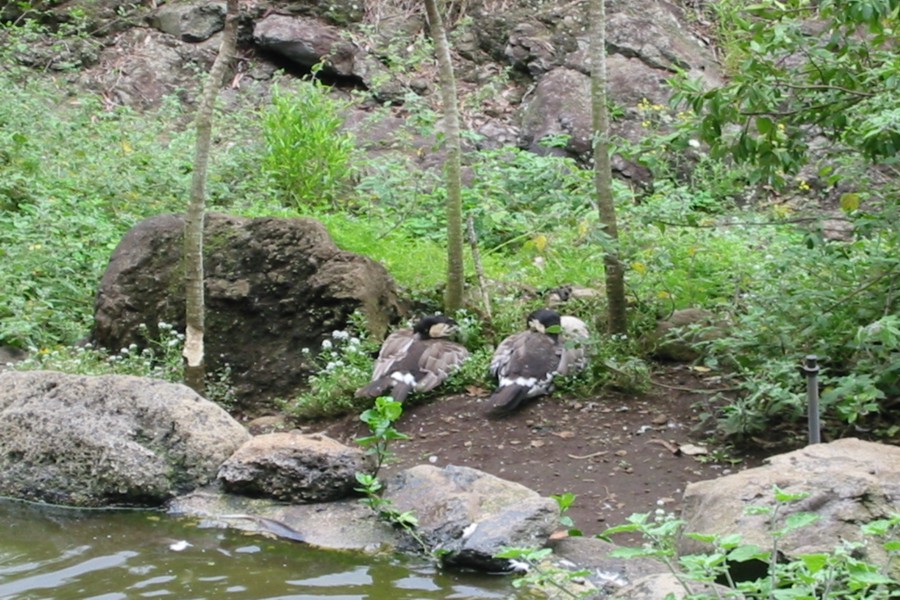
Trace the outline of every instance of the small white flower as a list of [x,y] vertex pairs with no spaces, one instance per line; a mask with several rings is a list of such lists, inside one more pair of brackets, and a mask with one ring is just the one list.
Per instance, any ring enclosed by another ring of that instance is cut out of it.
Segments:
[[358,346],[360,343],[360,339],[356,337],[351,337],[348,341],[349,345],[354,346]]
[[324,341],[323,339],[321,346],[323,350],[328,350],[332,349],[333,346],[331,341],[327,339],[325,339]]
[[337,340],[346,340],[350,337],[348,332],[341,330],[337,330],[332,332],[332,337]]
[[698,140],[694,139],[690,139],[687,144],[693,148],[698,148],[700,147],[700,143]]

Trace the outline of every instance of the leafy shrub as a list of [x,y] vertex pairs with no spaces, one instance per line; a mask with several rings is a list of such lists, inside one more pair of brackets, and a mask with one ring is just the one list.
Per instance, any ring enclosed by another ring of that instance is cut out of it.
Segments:
[[291,92],[279,87],[274,88],[271,106],[263,113],[262,122],[266,151],[262,164],[263,169],[288,204],[295,206],[302,211],[312,207],[334,207],[348,189],[352,172],[351,162],[354,146],[350,135],[342,131],[341,104],[328,95],[326,87],[317,80],[303,81]]

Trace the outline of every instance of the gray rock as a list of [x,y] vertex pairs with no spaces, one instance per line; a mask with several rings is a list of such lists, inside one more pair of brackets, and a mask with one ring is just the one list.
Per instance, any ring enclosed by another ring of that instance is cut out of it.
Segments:
[[389,99],[396,100],[402,97],[402,89],[383,65],[360,46],[343,35],[341,30],[315,18],[302,17],[278,14],[271,14],[257,22],[253,31],[253,40],[261,49],[278,55],[303,68],[310,68],[321,63],[324,73],[340,77],[357,79],[371,89],[376,96],[383,100]]
[[126,506],[158,506],[176,495],[212,482],[221,463],[250,436],[244,428],[219,407],[182,385],[129,376],[77,376],[51,372],[6,372],[0,373],[0,495],[33,501],[84,507]]
[[187,95],[187,100],[199,89],[196,83],[196,72],[208,72],[218,48],[215,39],[202,43],[192,44],[150,28],[133,28],[119,34],[115,43],[103,48],[97,65],[80,73],[79,78],[82,85],[102,95],[110,105],[123,105],[142,109],[156,106],[166,97],[180,90],[195,90]]
[[177,37],[186,42],[198,42],[205,41],[224,28],[226,8],[224,2],[210,2],[203,0],[199,2],[169,4],[165,4],[160,7],[150,16],[150,24],[163,32]]
[[326,503],[299,505],[287,504],[269,499],[257,499],[220,493],[214,489],[205,489],[177,498],[168,504],[169,514],[200,519],[202,525],[234,528],[253,533],[264,534],[306,543],[325,549],[360,551],[370,553],[395,551],[399,545],[398,532],[386,522],[379,519],[371,509],[356,500],[344,500]]
[[608,594],[612,594],[625,587],[650,574],[670,573],[668,569],[662,562],[647,558],[637,558],[625,559],[608,556],[619,546],[596,538],[586,537],[568,537],[550,544],[555,556],[562,566],[573,565],[575,569],[587,569],[590,573],[587,578],[595,588]]
[[[797,451],[771,457],[766,465],[714,480],[688,484],[685,490],[682,517],[686,522],[685,531],[706,534],[741,534],[744,542],[766,548],[771,546],[769,515],[744,513],[747,507],[753,505],[775,508],[773,489],[776,485],[787,493],[809,492],[809,498],[782,506],[779,510],[781,520],[796,512],[814,512],[822,518],[813,525],[794,530],[779,539],[778,550],[788,557],[808,553],[832,551],[843,540],[861,540],[860,525],[900,513],[900,447],[846,438],[829,443],[811,445]],[[861,551],[863,559],[879,564],[887,564],[888,559],[881,544],[869,544]],[[698,553],[707,549],[702,543],[685,537],[680,540],[678,548],[680,554]],[[894,561],[891,566],[893,578],[900,577],[900,564]]]
[[[365,313],[371,334],[380,339],[400,312],[394,283],[384,267],[371,259],[338,249],[322,225],[311,219],[240,218],[208,213],[205,224],[206,324],[206,359],[210,373],[229,365],[240,408],[252,413],[266,408],[270,399],[290,397],[304,387],[308,374],[316,369],[311,359],[332,331],[345,328],[350,315],[357,309]],[[184,330],[184,284],[181,268],[183,221],[180,215],[163,215],[140,222],[120,242],[101,281],[96,303],[93,340],[97,345],[115,350],[135,343],[142,346],[159,337],[158,324],[163,321]],[[147,324],[146,335],[138,326]]]
[[[544,154],[566,154],[588,161],[592,152],[591,141],[591,133],[592,129],[590,81],[589,77],[577,71],[566,68],[555,68],[541,78],[531,95],[525,99],[521,113],[522,124],[520,145],[535,153]],[[570,136],[564,148],[547,148],[540,143],[551,136]]]
[[258,497],[268,497],[286,502],[299,503],[323,502],[345,498],[354,494],[354,488],[358,486],[355,476],[357,472],[370,471],[372,466],[361,449],[349,447],[321,434],[307,435],[295,431],[283,433],[274,433],[257,436],[244,444],[221,466],[218,477],[227,492]]
[[502,571],[509,569],[508,560],[493,558],[503,547],[543,547],[550,535],[559,524],[560,509],[554,500],[544,497],[525,487],[467,467],[449,466],[442,468],[426,465],[420,465],[399,473],[388,481],[385,497],[400,511],[411,511],[418,519],[417,533],[433,548],[439,548],[447,553],[441,558],[446,564],[473,568],[485,571]]

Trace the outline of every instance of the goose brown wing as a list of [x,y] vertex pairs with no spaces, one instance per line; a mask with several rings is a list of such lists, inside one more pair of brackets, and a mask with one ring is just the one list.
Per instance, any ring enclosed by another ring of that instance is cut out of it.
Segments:
[[443,339],[436,339],[427,341],[427,346],[424,350],[419,360],[420,375],[417,379],[415,389],[419,392],[430,391],[439,385],[469,357],[470,353],[463,345]]
[[490,374],[497,379],[506,376],[513,356],[525,346],[525,342],[528,332],[521,332],[509,336],[502,341],[497,347],[492,357],[489,367]]
[[395,370],[395,365],[406,356],[410,347],[418,338],[411,329],[403,329],[390,334],[385,340],[382,345],[374,365],[373,374],[371,379],[374,381],[388,375]]

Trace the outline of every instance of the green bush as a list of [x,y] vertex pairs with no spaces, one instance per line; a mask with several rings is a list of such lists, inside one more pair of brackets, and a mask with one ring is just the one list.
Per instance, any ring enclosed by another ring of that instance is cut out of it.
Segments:
[[279,87],[274,88],[271,106],[262,114],[262,124],[266,150],[262,163],[263,170],[287,204],[303,212],[312,207],[319,208],[336,207],[349,189],[352,174],[351,163],[354,147],[351,135],[341,130],[343,123],[340,112],[345,106],[328,95],[328,89],[317,80],[301,81],[292,92]]

